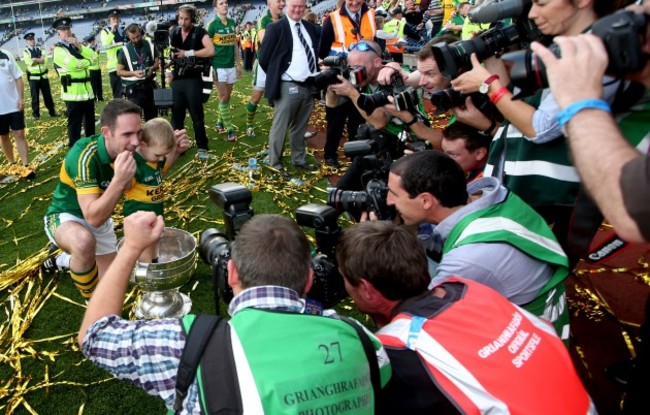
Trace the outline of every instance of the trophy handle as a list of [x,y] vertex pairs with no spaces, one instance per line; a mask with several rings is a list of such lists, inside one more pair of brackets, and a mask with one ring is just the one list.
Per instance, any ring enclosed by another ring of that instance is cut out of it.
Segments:
[[131,283],[138,284],[145,281],[146,283],[150,264],[137,262],[131,276]]

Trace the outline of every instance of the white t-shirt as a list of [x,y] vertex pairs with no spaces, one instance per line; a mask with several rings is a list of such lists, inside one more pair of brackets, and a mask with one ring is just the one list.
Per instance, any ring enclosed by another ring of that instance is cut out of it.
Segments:
[[0,49],[0,51],[3,55],[0,59],[0,98],[0,115],[18,112],[18,101],[19,97],[16,80],[22,77],[23,73],[18,66],[12,54],[4,49]]

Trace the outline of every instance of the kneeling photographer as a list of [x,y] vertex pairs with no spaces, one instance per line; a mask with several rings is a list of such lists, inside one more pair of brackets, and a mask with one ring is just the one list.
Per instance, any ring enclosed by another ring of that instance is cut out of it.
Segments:
[[126,34],[129,40],[117,53],[117,75],[121,77],[122,87],[122,92],[125,98],[143,108],[145,122],[157,116],[157,111],[154,100],[155,72],[159,67],[159,53],[149,40],[143,38],[143,31],[137,23],[131,23],[126,30]]

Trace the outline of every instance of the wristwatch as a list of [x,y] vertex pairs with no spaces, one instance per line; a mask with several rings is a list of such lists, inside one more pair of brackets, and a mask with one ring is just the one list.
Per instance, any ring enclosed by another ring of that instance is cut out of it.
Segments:
[[480,84],[479,89],[478,89],[481,94],[486,94],[488,93],[490,84],[494,81],[500,78],[498,74],[492,74]]

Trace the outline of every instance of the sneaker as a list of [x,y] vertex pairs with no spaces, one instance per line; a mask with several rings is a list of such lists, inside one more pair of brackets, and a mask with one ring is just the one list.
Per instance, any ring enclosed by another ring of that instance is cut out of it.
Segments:
[[36,174],[32,166],[31,165],[27,165],[22,167],[20,174],[22,178],[26,179],[30,179],[35,178]]
[[223,124],[221,123],[216,123],[215,126],[215,128],[219,134],[225,134],[226,132],[226,131]]
[[247,127],[246,132],[246,136],[251,137],[255,137],[256,135],[254,130],[253,127]]
[[61,263],[66,261],[56,260],[65,256],[70,256],[67,254],[61,253],[56,245],[50,243],[48,249],[48,255],[41,265],[42,271],[47,274],[53,274],[70,270],[69,269],[69,260],[68,262],[68,266],[61,265]]
[[304,133],[304,138],[307,139],[314,137],[316,134],[316,132],[310,132],[308,131]]
[[205,149],[198,149],[197,154],[197,158],[200,160],[206,160],[209,158],[208,151]]
[[288,171],[282,167],[278,169],[277,170],[277,174],[279,177],[280,178],[290,182],[291,178],[291,177]]
[[232,142],[236,141],[237,138],[234,131],[229,131],[227,137],[228,141]]

